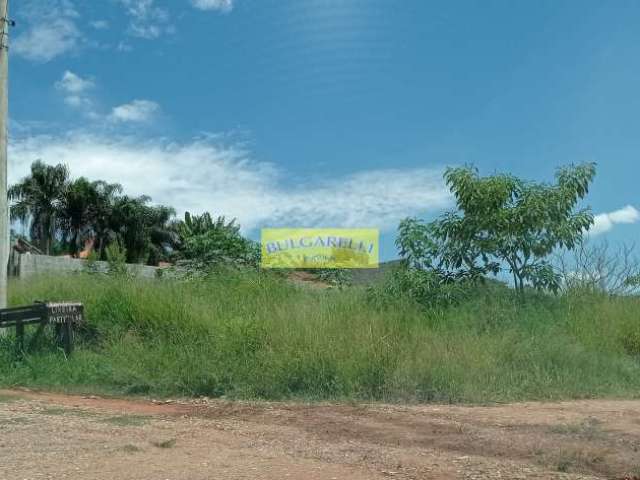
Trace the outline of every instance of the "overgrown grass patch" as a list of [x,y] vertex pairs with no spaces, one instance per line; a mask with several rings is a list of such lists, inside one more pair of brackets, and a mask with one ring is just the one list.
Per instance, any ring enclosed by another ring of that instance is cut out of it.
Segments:
[[475,294],[457,306],[426,310],[404,299],[376,302],[361,288],[314,290],[294,286],[275,275],[227,273],[194,282],[171,279],[150,280],[82,275],[61,279],[36,278],[10,284],[11,304],[18,305],[38,300],[73,300],[85,303],[88,322],[79,335],[77,350],[69,359],[53,348],[44,348],[16,360],[9,339],[0,339],[0,385],[160,396],[181,395],[257,399],[354,400],[429,402],[483,402],[611,396],[635,396],[640,390],[640,362],[632,340],[640,327],[640,300],[632,297],[616,298],[589,295],[531,296],[522,303],[506,289]]

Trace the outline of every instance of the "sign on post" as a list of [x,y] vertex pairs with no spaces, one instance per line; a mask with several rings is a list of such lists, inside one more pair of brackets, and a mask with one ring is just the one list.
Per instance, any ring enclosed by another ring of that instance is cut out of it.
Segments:
[[84,308],[81,303],[69,302],[58,302],[54,303],[37,303],[33,305],[0,309],[0,328],[15,327],[17,348],[20,353],[24,350],[25,325],[38,325],[38,329],[33,336],[31,344],[38,338],[47,325],[54,325],[57,339],[62,345],[67,355],[73,351],[73,327],[84,322]]
[[69,322],[77,324],[84,322],[84,312],[83,305],[79,303],[61,302],[63,303],[46,303],[47,321],[52,324],[64,324]]

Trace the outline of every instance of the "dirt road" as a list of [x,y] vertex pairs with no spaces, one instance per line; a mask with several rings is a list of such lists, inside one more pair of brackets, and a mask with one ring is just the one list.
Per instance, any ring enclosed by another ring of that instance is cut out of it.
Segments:
[[537,478],[542,479],[632,478],[640,473],[640,401],[595,400],[560,403],[529,403],[488,407],[432,406],[257,404],[215,401],[157,403],[150,401],[109,399],[16,391],[0,391],[0,480],[72,479],[151,480],[270,479],[503,479]]

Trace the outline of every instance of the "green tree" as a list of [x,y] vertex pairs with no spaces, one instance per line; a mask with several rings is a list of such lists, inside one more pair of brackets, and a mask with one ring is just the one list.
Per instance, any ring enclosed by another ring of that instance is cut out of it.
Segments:
[[178,242],[178,237],[172,229],[172,220],[175,215],[175,209],[167,206],[160,205],[149,207],[146,216],[149,239],[148,247],[149,253],[148,264],[156,265],[161,261],[165,261],[169,259],[170,255],[175,248]]
[[171,219],[175,213],[173,208],[165,206],[156,206],[148,205],[151,199],[147,196],[131,197],[126,195],[115,198],[108,223],[110,231],[122,242],[122,247],[127,251],[127,262],[132,263],[155,263],[163,255],[164,243],[171,235],[169,228]]
[[173,229],[181,239],[184,239],[205,233],[212,229],[229,228],[233,229],[235,225],[235,221],[231,221],[227,225],[225,217],[218,217],[215,222],[207,211],[201,215],[193,215],[185,211],[184,220],[177,220],[173,222],[172,227]]
[[401,254],[413,268],[434,270],[444,279],[474,278],[506,269],[512,276],[515,287],[521,293],[527,284],[539,289],[547,288],[556,291],[559,286],[559,277],[548,260],[549,255],[557,248],[573,249],[593,223],[593,217],[589,209],[578,209],[578,202],[584,198],[595,175],[595,164],[590,163],[557,169],[553,184],[527,182],[511,175],[503,174],[481,177],[476,169],[469,167],[449,168],[445,174],[445,181],[456,199],[457,209],[446,213],[429,224],[413,218],[405,219],[400,224],[397,244]]
[[31,164],[31,173],[16,184],[11,186],[8,191],[8,199],[13,202],[10,208],[11,219],[20,221],[26,224],[30,224],[30,237],[46,254],[50,253],[61,219],[61,211],[69,181],[69,172],[67,167],[61,164],[54,166],[47,165],[39,160]]
[[97,193],[95,186],[95,182],[91,182],[83,177],[81,177],[69,183],[64,193],[60,210],[60,225],[66,246],[71,254],[76,254],[84,245],[84,241],[93,236],[94,215]]
[[95,202],[92,206],[92,216],[94,243],[98,258],[105,258],[105,249],[108,244],[117,239],[116,231],[112,229],[113,226],[112,217],[117,199],[122,192],[122,186],[119,184],[112,184],[102,181],[93,181],[96,195]]
[[243,237],[240,232],[240,227],[234,220],[228,221],[222,215],[214,220],[208,212],[198,216],[186,212],[184,220],[179,220],[173,223],[172,227],[179,237],[176,255],[178,259],[185,261],[190,265],[196,268],[207,268],[219,265],[249,266],[256,267],[259,260],[259,248],[255,243]]

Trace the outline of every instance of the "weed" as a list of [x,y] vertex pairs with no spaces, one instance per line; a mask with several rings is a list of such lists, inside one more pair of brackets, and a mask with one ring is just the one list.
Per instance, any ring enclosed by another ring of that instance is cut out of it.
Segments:
[[601,421],[591,417],[577,423],[556,425],[551,427],[550,430],[553,433],[576,436],[591,440],[602,436],[604,433],[601,428]]
[[130,444],[126,444],[120,449],[126,453],[136,453],[142,451],[142,449],[141,448],[136,446],[137,445]]
[[560,472],[579,471],[590,471],[602,469],[604,463],[606,451],[595,449],[573,449],[565,450],[561,449],[555,457],[556,470]]
[[39,412],[45,415],[54,416],[64,415],[72,413],[72,410],[60,407],[45,407]]
[[57,407],[45,407],[39,412],[45,415],[55,416],[70,415],[81,417],[92,417],[96,415],[94,412],[77,408],[73,408]]
[[174,438],[162,441],[152,441],[151,444],[156,447],[158,448],[167,449],[172,448],[174,447],[176,443],[176,439]]
[[117,416],[103,418],[98,421],[109,424],[116,426],[127,427],[137,427],[146,424],[149,420],[148,418],[143,416],[129,415],[123,415]]

